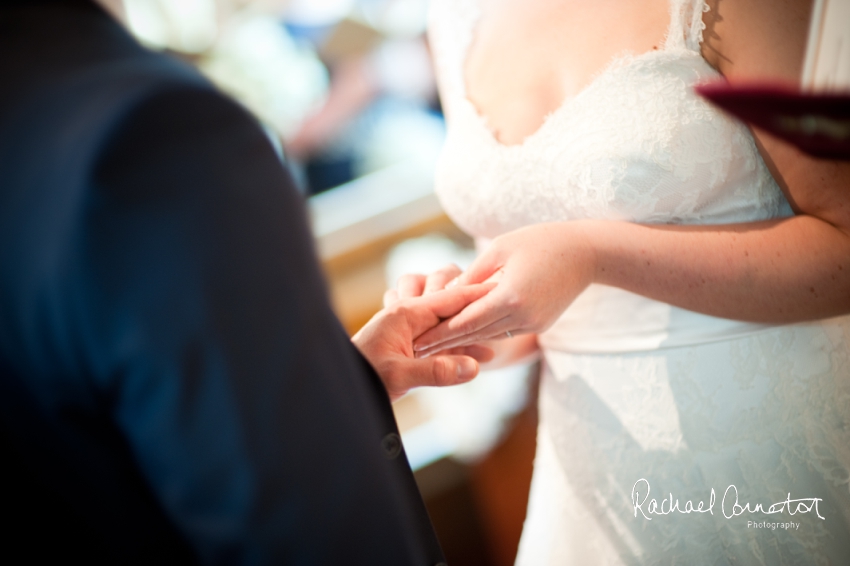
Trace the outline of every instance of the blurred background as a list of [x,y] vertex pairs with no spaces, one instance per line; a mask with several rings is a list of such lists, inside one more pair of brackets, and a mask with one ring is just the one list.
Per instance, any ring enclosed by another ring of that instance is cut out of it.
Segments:
[[[334,306],[346,329],[353,334],[380,308],[383,294],[404,273],[428,273],[452,262],[464,268],[475,256],[471,240],[458,230],[442,212],[433,191],[433,171],[445,130],[426,38],[428,0],[124,0],[129,28],[143,44],[190,62],[256,116],[307,199],[318,249],[329,282]],[[526,507],[536,435],[536,367],[525,366],[484,373],[471,383],[451,389],[418,389],[394,404],[405,447],[450,564],[454,566],[500,566],[513,564]]]

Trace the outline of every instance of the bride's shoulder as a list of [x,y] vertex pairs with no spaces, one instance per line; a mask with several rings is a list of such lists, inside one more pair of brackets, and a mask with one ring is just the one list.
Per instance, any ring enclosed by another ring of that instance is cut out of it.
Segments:
[[466,50],[472,38],[472,29],[478,16],[476,0],[431,0],[429,6],[427,34],[430,49],[435,68],[437,81],[443,101],[453,92],[462,88],[462,64]]
[[[704,14],[703,54],[730,82],[746,83],[751,81],[782,82],[795,86],[800,84],[813,1],[809,0],[708,0],[710,11]],[[850,163],[816,159],[802,153],[795,147],[754,127],[752,131],[766,164],[798,214],[808,214],[822,219],[850,234],[850,194],[846,189],[850,180]]]
[[702,15],[705,28],[703,34],[702,53],[708,62],[729,79],[765,79],[798,82],[801,73],[813,0],[737,0],[730,2],[723,0],[706,0],[709,10]]

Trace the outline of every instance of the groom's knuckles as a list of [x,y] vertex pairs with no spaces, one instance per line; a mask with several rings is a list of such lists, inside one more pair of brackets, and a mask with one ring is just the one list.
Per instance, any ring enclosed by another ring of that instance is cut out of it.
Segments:
[[434,313],[433,307],[424,302],[424,298],[416,298],[404,300],[400,300],[393,304],[388,310],[392,315],[398,319],[398,328],[404,330],[406,335],[409,333],[416,336],[436,325],[439,321],[438,315]]

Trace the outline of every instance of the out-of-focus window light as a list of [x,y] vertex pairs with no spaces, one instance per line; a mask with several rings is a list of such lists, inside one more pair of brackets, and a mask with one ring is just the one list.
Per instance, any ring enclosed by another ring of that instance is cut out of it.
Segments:
[[426,27],[428,0],[126,0],[126,16],[131,31],[151,48],[171,50],[190,60],[222,90],[237,99],[263,123],[274,143],[285,148],[286,158],[305,190],[313,194],[404,161],[433,161],[443,141],[443,124],[434,102],[436,94],[430,60],[423,34]]
[[429,0],[291,0],[285,12],[286,20],[297,25],[318,26],[333,24],[346,17],[353,17],[360,20],[390,37],[411,37],[421,35],[425,30]]
[[166,48],[185,53],[193,54],[202,52],[209,48],[215,40],[217,33],[216,5],[214,0],[181,0],[176,2],[165,0],[124,0],[128,22],[135,35],[142,41],[156,48]]
[[287,21],[297,25],[317,27],[334,24],[349,15],[353,9],[356,0],[291,0],[284,14]]
[[280,24],[280,15],[287,7],[287,2],[279,0],[124,0],[128,24],[134,35],[142,42],[155,49],[166,49],[188,56],[220,88],[237,99],[256,115],[274,134],[274,140],[291,135],[305,118],[321,104],[327,92],[329,79],[327,71],[313,49],[296,43]]
[[429,0],[364,0],[358,4],[358,8],[355,13],[357,17],[362,18],[366,23],[390,37],[414,37],[425,33]]
[[292,135],[305,118],[321,104],[327,91],[329,80],[327,70],[313,51],[295,42],[275,19],[263,15],[247,13],[233,18],[224,29],[215,45],[199,63],[199,67],[221,88],[239,100],[284,138]]

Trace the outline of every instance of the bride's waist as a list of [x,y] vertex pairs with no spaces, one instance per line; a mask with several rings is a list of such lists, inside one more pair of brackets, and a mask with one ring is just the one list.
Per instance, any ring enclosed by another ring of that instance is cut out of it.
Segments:
[[543,349],[575,353],[618,353],[654,350],[664,348],[695,345],[740,337],[769,329],[774,326],[746,322],[710,316],[683,309],[616,288],[603,285],[590,285],[561,316],[550,329],[539,335],[539,343]]

